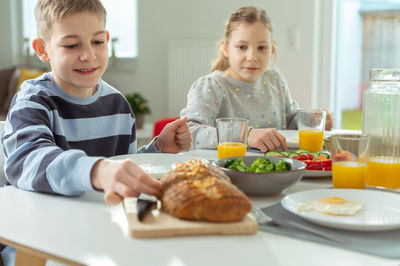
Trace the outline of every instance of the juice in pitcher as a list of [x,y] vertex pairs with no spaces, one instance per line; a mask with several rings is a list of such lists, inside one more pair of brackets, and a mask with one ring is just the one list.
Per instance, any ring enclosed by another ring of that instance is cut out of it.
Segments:
[[400,188],[400,158],[386,157],[374,157],[369,159],[368,166],[368,170],[366,180],[366,185],[384,187],[393,189],[396,188]]
[[246,152],[246,145],[239,143],[228,142],[226,143],[220,143],[218,146],[218,159],[229,157],[241,156],[245,156]]
[[313,152],[319,152],[322,150],[323,144],[324,132],[320,130],[314,129],[302,129],[304,130],[299,130],[299,148]]
[[346,188],[365,189],[365,180],[367,172],[367,165],[365,162],[349,161],[339,161],[332,164],[333,186],[335,188]]

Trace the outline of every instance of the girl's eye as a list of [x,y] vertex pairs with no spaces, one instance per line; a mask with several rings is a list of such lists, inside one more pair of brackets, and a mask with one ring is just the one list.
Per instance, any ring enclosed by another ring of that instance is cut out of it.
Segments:
[[92,42],[96,45],[101,45],[105,43],[104,41],[94,41]]
[[77,47],[79,45],[75,44],[70,44],[72,45],[64,45],[64,48],[69,49],[73,49]]
[[245,50],[246,48],[246,46],[244,45],[238,45],[240,46],[236,46],[241,50]]
[[267,46],[260,46],[259,49],[260,50],[264,51],[269,49],[268,48]]

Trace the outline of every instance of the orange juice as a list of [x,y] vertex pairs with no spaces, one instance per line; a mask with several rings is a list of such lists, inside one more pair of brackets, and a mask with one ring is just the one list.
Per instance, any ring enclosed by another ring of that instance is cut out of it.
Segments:
[[383,187],[390,188],[400,188],[400,158],[386,157],[373,157],[369,159],[368,166],[368,171],[366,179],[366,185]]
[[242,143],[224,142],[226,143],[220,143],[218,146],[218,159],[229,157],[241,156],[245,156],[247,146]]
[[316,129],[304,129],[299,131],[299,148],[302,149],[307,150],[311,152],[319,152],[322,150],[323,144],[324,132],[320,130]]
[[354,188],[365,189],[365,179],[367,172],[367,164],[362,162],[352,161],[340,161],[332,164],[332,170],[333,188]]

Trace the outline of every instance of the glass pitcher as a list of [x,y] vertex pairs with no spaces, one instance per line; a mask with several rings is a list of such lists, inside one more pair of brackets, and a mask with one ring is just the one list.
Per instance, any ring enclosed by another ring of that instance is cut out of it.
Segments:
[[363,108],[362,129],[363,135],[370,136],[370,151],[366,181],[366,185],[390,188],[400,188],[400,69],[371,69],[369,73],[370,84],[363,96]]

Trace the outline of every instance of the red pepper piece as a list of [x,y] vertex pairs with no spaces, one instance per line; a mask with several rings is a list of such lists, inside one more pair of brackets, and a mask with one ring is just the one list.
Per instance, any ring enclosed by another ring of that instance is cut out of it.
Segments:
[[298,157],[298,160],[303,160],[301,161],[308,160],[309,160],[309,158],[307,154],[300,154],[296,157]]
[[306,169],[309,170],[322,170],[323,168],[321,161],[307,160],[309,161],[305,161],[307,165]]
[[330,159],[328,160],[326,160],[320,161],[323,167],[331,167],[332,165],[332,160]]

